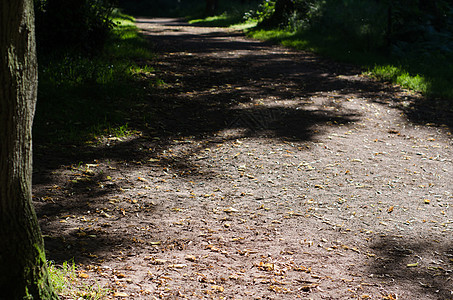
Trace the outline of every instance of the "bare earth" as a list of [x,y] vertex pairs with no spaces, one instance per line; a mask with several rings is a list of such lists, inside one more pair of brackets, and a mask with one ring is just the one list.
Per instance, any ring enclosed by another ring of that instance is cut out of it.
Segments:
[[453,200],[453,156],[451,116],[430,111],[418,95],[368,79],[356,68],[332,62],[314,55],[248,39],[233,30],[192,26],[174,19],[142,19],[137,19],[137,25],[149,39],[158,57],[152,63],[165,84],[149,95],[148,104],[130,109],[150,111],[149,125],[128,138],[111,138],[100,144],[61,151],[37,147],[35,161],[34,198],[50,259],[58,264],[72,258],[81,267],[80,280],[90,284],[96,281],[111,290],[109,299],[453,299],[453,212],[450,205]]

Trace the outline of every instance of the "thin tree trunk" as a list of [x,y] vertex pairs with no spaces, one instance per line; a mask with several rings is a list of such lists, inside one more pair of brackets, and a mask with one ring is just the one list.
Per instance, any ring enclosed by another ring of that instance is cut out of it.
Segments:
[[264,28],[268,28],[277,27],[282,24],[283,24],[288,21],[287,18],[291,12],[293,12],[295,8],[295,1],[293,0],[277,0],[275,4],[275,9],[272,15],[268,18],[263,20],[259,25],[260,27]]
[[0,0],[0,7],[0,299],[58,299],[57,295],[53,291],[49,283],[43,241],[31,200],[32,148],[32,139],[31,132],[37,93],[37,66],[35,44],[33,0]]
[[217,10],[218,4],[218,0],[206,0],[206,4],[205,13],[206,16],[210,16],[214,15],[215,11]]

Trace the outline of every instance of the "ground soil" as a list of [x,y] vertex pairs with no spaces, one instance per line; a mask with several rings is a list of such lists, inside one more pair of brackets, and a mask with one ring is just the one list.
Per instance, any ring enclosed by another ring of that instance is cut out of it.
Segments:
[[400,88],[370,80],[357,68],[333,62],[315,55],[249,39],[235,30],[192,26],[175,19],[139,19],[137,23],[158,55],[152,62],[156,70],[148,79],[160,78],[166,83],[149,94],[148,105],[132,109],[149,110],[153,117],[148,128],[124,138],[111,137],[102,143],[64,150],[36,146],[34,181],[34,201],[45,238],[48,258],[58,264],[73,258],[81,271],[79,280],[110,288],[108,298],[145,299],[453,299],[452,187],[453,177],[451,122],[448,113],[431,110],[430,101]]

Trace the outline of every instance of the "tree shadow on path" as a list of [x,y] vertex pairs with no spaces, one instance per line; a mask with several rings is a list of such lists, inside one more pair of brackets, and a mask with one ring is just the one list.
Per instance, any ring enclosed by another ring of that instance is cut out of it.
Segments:
[[[64,260],[74,257],[80,261],[86,261],[111,251],[116,246],[126,247],[135,244],[133,235],[125,229],[109,230],[114,221],[127,226],[138,220],[127,218],[125,211],[145,214],[149,220],[159,208],[147,202],[139,205],[130,199],[122,198],[126,203],[117,204],[115,196],[121,191],[134,189],[134,182],[129,182],[126,175],[144,167],[162,173],[176,173],[189,179],[195,175],[187,170],[197,169],[192,159],[217,143],[246,138],[261,138],[301,142],[314,141],[331,126],[348,126],[360,120],[361,112],[344,107],[348,97],[365,98],[383,92],[383,85],[358,77],[357,69],[332,62],[307,53],[295,52],[261,42],[246,39],[238,33],[199,27],[195,31],[179,21],[165,19],[150,21],[138,19],[138,24],[159,56],[153,63],[157,70],[156,75],[165,82],[161,87],[150,89],[146,99],[139,99],[126,111],[129,127],[141,133],[127,138],[106,140],[102,145],[71,147],[63,147],[49,151],[38,147],[35,160],[35,198],[44,232],[53,232],[46,243],[53,259]],[[194,144],[183,154],[165,158],[172,145],[189,139]],[[75,224],[98,222],[96,229]],[[98,172],[92,177],[87,164],[100,165],[92,168]],[[213,175],[200,172],[196,175],[208,179]],[[111,173],[124,178],[114,182]],[[149,82],[144,78],[143,87],[147,90]],[[104,209],[109,205],[114,207],[111,212]]]
[[419,290],[421,294],[432,294],[438,299],[452,299],[451,285],[447,284],[451,276],[452,270],[451,258],[453,255],[451,244],[439,244],[438,241],[430,239],[410,239],[407,237],[386,236],[374,241],[370,247],[376,251],[377,258],[369,268],[371,276],[383,279],[391,285],[398,286],[409,286],[415,290]]

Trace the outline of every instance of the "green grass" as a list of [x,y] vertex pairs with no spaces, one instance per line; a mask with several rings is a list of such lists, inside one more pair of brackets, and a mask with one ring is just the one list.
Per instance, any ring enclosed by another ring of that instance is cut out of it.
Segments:
[[239,13],[232,13],[224,12],[223,14],[216,16],[209,17],[200,19],[195,19],[189,20],[189,23],[209,27],[237,27],[238,29],[249,28],[257,24],[256,22],[250,21],[244,22],[243,15]]
[[72,299],[88,299],[92,300],[105,299],[110,292],[110,290],[101,287],[97,284],[93,284],[92,282],[83,282],[84,278],[78,275],[81,274],[73,262],[64,262],[62,265],[58,266],[51,262],[49,262],[48,267],[49,274],[52,285],[59,296]]
[[222,12],[214,16],[204,17],[199,14],[194,16],[188,16],[189,23],[201,26],[214,27],[234,27],[237,29],[241,29],[253,27],[256,23],[256,21],[248,21],[243,17],[249,12],[256,9],[258,6],[259,1],[252,1],[247,3],[243,3],[238,1],[234,1],[228,0],[229,1],[220,0],[218,11]]
[[417,75],[410,75],[403,67],[399,67],[391,65],[377,65],[371,69],[370,73],[378,79],[392,82],[408,88],[412,90],[419,91],[423,93],[427,93],[430,89],[431,83],[423,76]]
[[38,99],[34,128],[34,138],[39,142],[64,143],[79,143],[89,141],[104,136],[127,136],[135,132],[131,127],[131,120],[138,116],[131,116],[131,108],[137,107],[144,101],[145,95],[163,82],[154,76],[154,70],[149,64],[154,57],[145,38],[140,35],[133,22],[134,18],[116,12],[112,19],[116,26],[112,31],[102,52],[93,56],[88,56],[72,51],[63,51],[39,55],[39,76]]
[[444,99],[445,105],[450,107],[453,102],[453,57],[443,57],[436,59],[422,58],[415,56],[409,56],[403,59],[391,57],[369,47],[361,41],[347,40],[341,39],[337,36],[324,33],[320,33],[300,30],[294,31],[275,29],[269,30],[253,28],[246,31],[249,36],[257,39],[270,41],[301,50],[311,51],[339,61],[355,64],[361,66],[367,70],[369,75],[383,81],[387,81],[415,91],[420,92],[429,97],[440,98]]
[[442,99],[446,107],[453,107],[453,53],[447,54],[441,54],[431,53],[427,50],[420,52],[396,51],[399,56],[390,56],[387,51],[382,50],[384,44],[386,25],[385,20],[376,17],[376,11],[385,14],[385,8],[379,2],[370,7],[370,1],[355,1],[353,6],[347,8],[340,2],[335,5],[326,6],[322,4],[310,8],[310,22],[303,18],[299,19],[295,16],[291,17],[288,24],[279,29],[264,29],[256,27],[260,12],[256,3],[246,8],[239,5],[233,5],[225,6],[218,15],[202,19],[192,18],[190,22],[202,26],[234,27],[245,31],[248,36],[258,39],[270,41],[298,49],[317,53],[335,60],[357,65],[367,70],[367,74],[380,80],[394,83],[406,88],[422,93],[430,98]]

